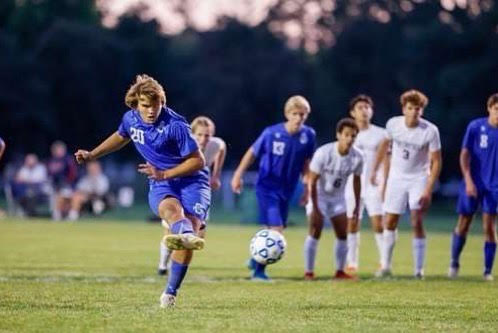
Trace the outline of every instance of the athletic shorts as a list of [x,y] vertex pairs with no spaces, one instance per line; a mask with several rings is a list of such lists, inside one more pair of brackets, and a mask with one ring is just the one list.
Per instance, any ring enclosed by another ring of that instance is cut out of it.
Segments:
[[256,195],[258,204],[259,212],[259,221],[262,225],[276,227],[286,227],[289,210],[289,205],[290,199],[287,198],[274,191],[270,191],[260,188],[256,188]]
[[389,177],[386,186],[386,190],[384,204],[383,208],[385,213],[396,214],[400,215],[405,213],[408,204],[410,210],[418,210],[422,208],[419,202],[427,184],[427,177],[423,177],[409,180],[405,179],[401,179],[393,177]]
[[[367,213],[369,217],[383,215],[383,211],[382,194],[379,186],[368,185],[365,191],[362,191],[362,195],[360,199],[359,218],[361,220],[363,216],[363,212],[366,208]],[[352,218],[355,205],[355,199],[353,190],[352,186],[346,188],[345,196],[346,200],[347,214],[348,218]]]
[[179,200],[186,214],[192,215],[203,221],[205,221],[209,212],[211,197],[211,191],[208,182],[201,179],[191,178],[187,180],[180,178],[166,181],[151,181],[149,185],[149,205],[152,211],[158,216],[159,216],[158,208],[161,201],[168,197],[173,197]]
[[[331,197],[326,199],[319,196],[318,199],[318,206],[323,216],[324,216],[324,220],[329,221],[333,218],[342,214],[345,214],[347,210],[346,205],[346,201],[344,196]],[[306,206],[306,213],[308,216],[312,213],[313,207],[311,200],[309,200]]]
[[467,196],[465,191],[465,187],[464,183],[461,184],[457,205],[457,214],[469,216],[475,214],[481,205],[482,212],[488,214],[497,214],[498,204],[498,192],[493,192],[485,190],[478,190],[478,197],[476,198]]

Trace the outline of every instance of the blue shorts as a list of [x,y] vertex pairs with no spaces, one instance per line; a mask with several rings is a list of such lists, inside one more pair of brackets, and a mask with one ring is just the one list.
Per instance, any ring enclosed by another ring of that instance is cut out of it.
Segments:
[[465,192],[465,187],[466,186],[462,185],[459,196],[457,206],[457,210],[458,214],[467,216],[474,215],[477,211],[480,205],[482,208],[482,212],[488,214],[497,214],[498,202],[498,192],[492,192],[485,190],[478,190],[478,197],[476,198],[467,196]]
[[264,225],[268,226],[279,227],[286,227],[289,209],[289,205],[290,199],[287,198],[273,191],[269,191],[256,188],[256,194],[258,203],[259,211],[259,222]]
[[173,197],[179,200],[186,214],[195,216],[202,221],[205,221],[209,211],[211,199],[211,191],[208,183],[202,179],[200,180],[194,178],[186,180],[181,178],[167,181],[151,181],[149,185],[149,205],[152,211],[158,216],[159,216],[158,208],[161,201],[168,197]]

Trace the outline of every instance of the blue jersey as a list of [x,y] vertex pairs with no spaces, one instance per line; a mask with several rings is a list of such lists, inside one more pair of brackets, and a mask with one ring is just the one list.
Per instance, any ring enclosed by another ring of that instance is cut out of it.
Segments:
[[[134,110],[130,110],[125,113],[118,129],[119,135],[132,140],[137,150],[144,159],[152,165],[161,170],[171,169],[182,163],[186,157],[199,149],[197,144],[192,135],[190,127],[185,118],[175,112],[169,108],[163,107],[159,116],[155,123],[152,124],[144,123],[138,111]],[[199,176],[207,179],[207,169],[206,168],[193,174],[182,178],[190,178]]]
[[255,156],[260,159],[257,185],[260,189],[273,192],[277,192],[286,198],[290,198],[295,190],[300,174],[303,169],[305,161],[311,159],[315,148],[316,135],[313,129],[307,126],[303,126],[296,134],[289,134],[283,122],[266,128],[254,143],[252,149]]
[[469,152],[471,157],[470,169],[472,178],[476,186],[480,190],[485,190],[493,192],[498,192],[498,128],[492,127],[488,122],[488,118],[480,118],[472,121],[468,126],[462,144],[462,148],[466,148]]

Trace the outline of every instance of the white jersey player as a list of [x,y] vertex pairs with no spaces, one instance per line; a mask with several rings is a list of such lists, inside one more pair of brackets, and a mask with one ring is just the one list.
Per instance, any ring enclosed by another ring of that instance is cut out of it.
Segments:
[[[204,156],[206,163],[206,167],[210,169],[210,185],[212,190],[218,190],[221,185],[220,177],[226,154],[226,145],[223,139],[214,136],[215,132],[215,127],[214,123],[210,118],[203,116],[199,116],[194,119],[191,124],[192,132]],[[170,255],[170,251],[161,241],[160,246],[160,258],[158,268],[158,274],[163,275],[167,274],[167,269]],[[198,234],[201,238],[205,236],[205,225],[202,225]],[[168,228],[167,224],[163,222],[163,227]]]
[[433,188],[439,176],[442,164],[440,139],[437,127],[428,121],[421,118],[428,101],[427,97],[419,91],[411,90],[401,94],[401,103],[403,115],[391,118],[385,126],[389,136],[380,147],[370,182],[376,183],[375,175],[381,162],[384,158],[390,144],[392,151],[389,174],[387,179],[384,204],[385,219],[384,242],[384,248],[381,260],[381,268],[377,275],[384,276],[391,274],[392,254],[396,238],[396,230],[400,216],[404,213],[408,204],[411,214],[411,221],[414,237],[412,242],[414,263],[414,273],[416,278],[423,279],[426,247],[425,233],[423,225],[423,216],[431,202]]
[[[308,180],[310,199],[306,207],[309,224],[309,233],[305,241],[304,248],[305,270],[305,280],[314,280],[314,268],[316,252],[324,221],[326,220],[331,222],[336,235],[335,253],[336,263],[335,279],[353,279],[354,277],[344,272],[347,253],[347,223],[345,193],[346,182],[349,176],[353,174],[354,189],[357,207],[359,206],[361,187],[361,176],[363,169],[363,157],[361,152],[352,146],[359,129],[353,119],[347,118],[339,121],[336,131],[337,141],[321,146],[314,154],[309,167]],[[354,215],[358,214],[358,209],[354,208]]]
[[370,123],[373,113],[373,101],[368,95],[358,95],[351,100],[350,105],[350,113],[358,126],[359,132],[354,144],[354,147],[362,151],[364,158],[364,163],[363,172],[361,180],[362,187],[360,204],[358,218],[353,218],[353,211],[356,205],[353,188],[353,176],[349,177],[346,187],[346,199],[348,222],[348,244],[347,271],[355,273],[358,269],[359,263],[360,225],[365,207],[371,221],[379,254],[381,256],[383,236],[382,215],[383,217],[383,203],[382,192],[384,188],[384,176],[381,172],[377,177],[377,184],[371,184],[369,180],[375,161],[378,149],[383,141],[388,138],[386,130]]

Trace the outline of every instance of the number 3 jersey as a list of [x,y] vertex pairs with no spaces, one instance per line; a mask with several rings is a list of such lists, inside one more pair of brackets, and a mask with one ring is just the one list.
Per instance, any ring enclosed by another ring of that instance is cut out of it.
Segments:
[[470,154],[470,166],[472,178],[479,190],[485,190],[494,192],[498,192],[498,179],[497,175],[498,169],[498,129],[490,125],[487,118],[479,118],[472,121],[468,126],[462,144],[462,149],[467,149]]
[[408,180],[422,178],[428,176],[430,169],[430,162],[429,153],[439,151],[441,147],[439,132],[436,126],[430,122],[424,119],[419,119],[418,125],[412,129],[406,126],[404,116],[398,116],[390,119],[386,124],[387,136],[392,142],[392,152],[389,177]]
[[340,197],[344,196],[345,186],[349,175],[353,174],[358,176],[362,176],[364,160],[362,152],[353,146],[347,154],[343,156],[338,152],[338,142],[333,142],[324,145],[318,148],[313,156],[310,166],[310,170],[320,176],[317,186],[318,192],[318,196],[336,197]]
[[[190,127],[185,118],[175,112],[169,108],[163,107],[159,116],[155,123],[152,124],[144,123],[138,111],[134,110],[130,110],[125,113],[118,129],[118,134],[123,137],[128,138],[132,140],[137,150],[144,159],[152,165],[161,170],[171,169],[182,163],[186,157],[199,149],[197,144],[192,135]],[[207,179],[207,168],[204,169],[184,178],[193,177],[201,175]]]

